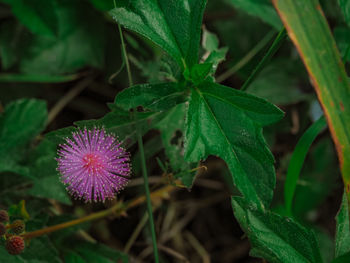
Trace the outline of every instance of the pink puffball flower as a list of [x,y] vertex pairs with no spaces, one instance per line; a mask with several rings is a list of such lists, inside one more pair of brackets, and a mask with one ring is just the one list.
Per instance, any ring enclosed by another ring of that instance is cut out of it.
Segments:
[[67,187],[68,192],[76,198],[84,200],[87,202],[95,201],[96,202],[100,201],[104,202],[107,199],[113,199],[118,192],[125,187],[129,180],[131,172],[129,153],[123,148],[117,138],[111,134],[107,134],[104,128],[96,128],[89,130],[85,129],[72,133],[72,138],[66,138],[64,144],[59,145],[57,163],[58,161],[58,170],[61,175],[61,180]]

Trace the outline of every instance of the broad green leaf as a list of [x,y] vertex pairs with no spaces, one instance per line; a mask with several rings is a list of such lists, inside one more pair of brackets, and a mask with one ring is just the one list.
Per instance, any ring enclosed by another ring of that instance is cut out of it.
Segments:
[[350,1],[348,0],[338,0],[338,2],[340,6],[342,12],[344,16],[344,18],[347,24],[350,26]]
[[4,262],[19,263],[26,263],[26,261],[25,261],[18,256],[10,255],[5,248],[5,246],[4,245],[0,245],[0,262]]
[[324,230],[321,228],[314,228],[313,226],[312,230],[314,233],[316,237],[320,253],[323,260],[323,262],[331,262],[334,257],[334,238],[327,232],[329,231]]
[[163,118],[167,115],[161,112],[159,113],[150,112],[144,113],[137,113],[131,114],[128,112],[124,112],[120,110],[116,110],[109,113],[99,120],[83,121],[76,122],[77,127],[88,127],[103,126],[109,131],[115,134],[129,146],[136,141],[137,137],[136,130],[139,129],[144,134]]
[[55,7],[55,1],[51,0],[42,1],[40,0],[5,0],[5,2],[11,5],[12,11],[21,23],[27,27],[34,33],[49,36],[55,36],[58,32],[58,20],[56,11]]
[[306,99],[307,95],[302,92],[299,87],[300,86],[299,79],[300,73],[293,71],[288,67],[291,64],[294,70],[296,66],[295,63],[288,63],[288,66],[284,61],[288,59],[286,57],[285,60],[272,63],[266,66],[256,78],[248,87],[247,92],[251,94],[265,99],[274,104],[281,105],[292,104],[297,103]]
[[[23,33],[25,30],[23,26],[16,21],[11,20],[1,23],[0,28],[0,50],[1,62],[2,68],[6,70],[12,67],[16,63],[23,52],[27,48],[28,42]],[[0,79],[1,81],[1,76]]]
[[221,157],[227,164],[231,172],[236,186],[247,200],[251,201],[261,207],[267,207],[271,201],[275,184],[274,159],[267,147],[263,137],[261,127],[270,124],[279,120],[283,117],[283,113],[278,108],[264,100],[231,88],[208,82],[205,82],[192,90],[190,98],[187,116],[187,129],[185,135],[185,159],[190,162],[195,162],[205,159],[210,155],[215,155]]
[[[350,156],[350,88],[348,78],[335,43],[328,25],[317,0],[303,1],[305,0],[272,0],[288,31],[290,37],[296,46],[299,53],[309,73],[328,122],[328,126],[331,132],[338,154],[344,183],[350,198]],[[323,65],[327,65],[326,71]]]
[[176,1],[160,0],[121,0],[117,2],[117,8],[110,11],[110,15],[119,23],[125,27],[142,35],[151,40],[158,45],[173,57],[179,65],[186,67],[190,67],[198,62],[198,58],[200,38],[200,30],[202,22],[202,18],[206,3],[206,0],[180,0]]
[[99,10],[103,11],[107,11],[113,8],[114,7],[113,0],[112,1],[110,0],[89,0],[94,6],[96,8]]
[[180,103],[184,102],[186,98],[185,92],[179,83],[169,82],[171,83],[150,84],[146,84],[136,85],[126,89],[119,93],[117,95],[114,103],[119,107],[127,110],[141,106],[149,110],[160,111],[169,109],[175,106]]
[[[71,244],[74,244],[76,241],[74,237],[77,237],[79,232],[84,231],[88,231],[95,222],[86,222],[79,224],[62,229],[54,232],[50,234],[50,238],[58,250],[63,251],[67,248],[72,249]],[[49,217],[45,224],[47,226],[52,226],[64,223],[69,221],[76,220],[79,214],[78,209],[75,214],[71,213],[67,214],[57,215],[53,217]],[[37,229],[41,227],[36,227]]]
[[79,254],[85,261],[87,263],[93,263],[97,262],[106,263],[111,263],[116,262],[127,263],[128,261],[128,257],[127,255],[123,253],[108,247],[102,244],[97,243],[79,242],[74,246],[74,248],[75,252]]
[[346,263],[350,262],[350,252],[349,252],[345,254],[339,257],[338,257],[331,262],[332,263]]
[[65,255],[64,259],[65,261],[65,263],[86,263],[86,261],[78,254],[74,252],[70,251]]
[[24,54],[19,67],[21,72],[32,75],[58,75],[64,73],[75,71],[87,65],[99,68],[102,68],[104,64],[105,34],[105,23],[101,14],[96,10],[90,6],[84,1],[78,0],[74,1],[66,0],[57,1],[55,9],[58,15],[58,34],[54,37],[38,35],[32,36],[31,43]]
[[248,237],[252,246],[251,255],[257,257],[261,257],[269,262],[290,263],[301,262],[310,263],[322,263],[322,260],[317,242],[314,233],[300,225],[291,219],[268,211],[263,212],[249,204],[242,198],[238,197],[232,197],[232,204],[235,216]]
[[217,50],[219,47],[219,40],[217,36],[213,33],[204,28],[203,30],[202,43],[202,47],[207,51],[211,52]]
[[345,254],[350,252],[350,232],[349,217],[349,213],[348,200],[347,200],[345,192],[344,193],[340,209],[336,217],[336,227],[335,248],[335,256],[336,258],[344,255]]
[[206,78],[212,70],[213,66],[212,63],[203,63],[199,64],[195,64],[191,69],[187,69],[184,71],[184,75],[185,79],[191,82],[196,85],[205,80]]
[[26,152],[23,148],[19,149],[14,149],[11,151],[7,153],[3,152],[4,153],[0,153],[0,172],[10,172],[18,174],[26,177],[31,178],[30,171],[29,173],[29,168],[22,164],[21,165],[24,154],[25,156]]
[[231,4],[235,7],[240,9],[246,12],[251,15],[256,16],[260,18],[265,22],[269,24],[279,30],[282,28],[282,23],[272,5],[270,0],[227,0],[225,1]]
[[[87,128],[102,127],[106,128],[107,131],[112,133],[119,137],[120,140],[124,142],[127,147],[131,146],[137,139],[136,129],[138,129],[145,133],[153,127],[157,123],[167,115],[163,112],[147,112],[143,113],[135,112],[132,114],[119,108],[118,108],[107,114],[102,118],[97,120],[79,121],[74,123],[77,127],[82,129],[85,127]],[[69,127],[51,132],[46,134],[46,138],[53,142],[57,144],[64,142],[64,137],[72,137],[72,132],[76,130],[76,127]]]
[[70,199],[64,186],[60,181],[59,176],[56,169],[57,167],[57,163],[55,159],[56,155],[56,151],[57,145],[45,139],[38,147],[35,154],[38,155],[30,169],[30,174],[33,179],[33,186],[28,193],[33,196],[44,198],[48,198],[56,200],[66,204],[70,205],[71,203]]
[[0,117],[0,154],[6,154],[10,150],[16,147],[23,146],[31,140],[43,130],[46,124],[47,118],[47,114],[46,104],[44,101],[33,99],[20,99],[9,104],[5,107],[5,111]]
[[47,262],[58,263],[62,263],[62,261],[59,257],[59,254],[57,250],[53,245],[47,236],[40,236],[42,237],[38,237],[31,240],[30,245],[26,247],[24,251],[19,257],[25,261],[23,262],[31,262],[35,260],[38,262],[42,263]]
[[193,184],[195,173],[189,171],[195,166],[193,164],[189,163],[184,160],[184,150],[183,143],[184,145],[185,125],[185,121],[186,105],[182,103],[173,108],[168,112],[166,117],[159,122],[155,127],[155,128],[160,130],[161,134],[162,141],[165,149],[165,152],[169,160],[172,171],[171,171],[175,176],[175,178],[179,178],[186,187],[190,188]]
[[169,159],[172,170],[172,173],[177,174],[184,184],[189,187],[193,184],[194,174],[189,172],[192,166],[184,160],[183,153],[183,141],[185,126],[184,127],[185,117],[185,112],[186,108],[183,102],[187,99],[185,93],[178,83],[162,83],[160,84],[150,84],[138,85],[125,89],[116,96],[115,101],[116,105],[126,110],[140,106],[144,107],[145,109],[156,110],[156,111],[169,110],[166,114],[164,118],[155,124],[154,128],[160,130],[162,139],[166,154]]

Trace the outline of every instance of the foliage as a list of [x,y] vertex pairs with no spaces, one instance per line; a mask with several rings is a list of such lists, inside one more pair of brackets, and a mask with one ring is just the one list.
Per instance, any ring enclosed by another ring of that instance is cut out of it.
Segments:
[[[116,217],[126,216],[126,210],[142,203],[144,198],[137,187],[127,188],[116,201],[99,204],[83,204],[70,198],[57,173],[57,147],[77,129],[101,127],[118,136],[131,154],[134,177],[147,170],[151,175],[153,213],[166,213],[156,219],[158,242],[162,249],[161,262],[171,262],[169,255],[187,259],[170,246],[174,233],[161,234],[174,222],[175,213],[181,219],[177,209],[189,206],[192,214],[201,210],[183,198],[187,192],[179,189],[180,204],[162,201],[170,194],[154,190],[163,183],[168,193],[178,188],[196,191],[206,173],[212,175],[211,181],[222,180],[219,189],[231,203],[236,220],[251,244],[250,255],[274,262],[345,262],[349,257],[348,171],[349,167],[349,91],[348,78],[337,50],[337,44],[345,62],[350,59],[349,1],[340,0],[337,11],[325,4],[319,5],[318,0],[305,1],[225,0],[220,1],[192,0],[121,0],[117,1],[75,0],[50,0],[46,1],[2,0],[1,5],[5,11],[0,14],[0,56],[1,60],[0,87],[0,185],[1,207],[9,211],[11,221],[24,219],[27,232],[21,235],[30,239],[24,252],[17,256],[8,255],[4,246],[6,235],[0,241],[0,262],[128,262],[138,255],[147,257],[147,249],[141,254],[138,248],[129,251],[148,219],[138,212],[130,212],[127,223]],[[329,142],[332,135],[339,157],[346,190],[336,220],[336,236],[334,242],[315,218],[323,216],[319,208],[331,194],[334,202],[341,193],[336,181],[337,169],[334,146]],[[268,49],[267,43],[276,30],[283,32],[284,23],[292,42],[283,42],[285,38],[276,38],[277,59],[268,51],[265,64],[259,63]],[[189,248],[178,246],[183,237],[205,257],[203,246],[190,232],[176,225],[181,235],[174,244],[186,254]],[[219,216],[208,213],[209,231],[227,227],[234,219],[231,215]],[[324,117],[313,123],[312,109],[316,97],[313,84],[325,114],[331,135],[323,130],[326,125]],[[341,11],[345,20],[334,20],[334,39],[321,11],[323,6],[327,13]],[[203,203],[217,202],[211,191],[198,195]],[[221,19],[222,11],[235,13],[228,19]],[[132,75],[134,85],[127,85],[127,75]],[[146,148],[136,146],[142,136]],[[149,239],[151,233],[144,230],[142,238]],[[147,169],[139,165],[145,156]],[[324,253],[325,247],[332,251],[335,246],[335,253]],[[188,224],[186,215],[179,225]],[[286,206],[282,206],[283,187]],[[219,84],[221,74],[228,76]],[[51,233],[51,229],[58,226],[59,231]],[[254,69],[257,75],[249,79]],[[135,178],[134,184],[139,185],[139,179]],[[206,183],[213,189],[218,186]],[[101,218],[105,220],[86,223]],[[305,63],[309,78],[301,60]]]

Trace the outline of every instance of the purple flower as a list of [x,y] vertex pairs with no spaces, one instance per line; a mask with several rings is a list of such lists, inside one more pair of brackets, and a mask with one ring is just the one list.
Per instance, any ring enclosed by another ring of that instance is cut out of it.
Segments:
[[112,134],[107,134],[104,128],[100,129],[96,128],[89,130],[85,129],[72,133],[72,139],[66,138],[66,143],[60,145],[58,152],[58,170],[61,174],[61,181],[65,184],[68,191],[74,196],[87,202],[96,201],[104,201],[107,199],[113,199],[118,192],[125,187],[129,180],[131,171],[129,154],[125,149],[121,147],[121,143]]

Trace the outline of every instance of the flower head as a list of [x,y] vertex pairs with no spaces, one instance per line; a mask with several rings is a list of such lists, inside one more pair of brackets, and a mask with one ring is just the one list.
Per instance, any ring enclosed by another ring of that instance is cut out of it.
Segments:
[[2,223],[0,223],[0,237],[6,233],[6,226]]
[[9,221],[9,217],[8,212],[4,210],[0,210],[0,222],[7,222]]
[[24,232],[25,228],[25,223],[21,220],[18,219],[11,223],[11,228],[12,232],[16,234],[17,235],[18,235]]
[[7,250],[9,254],[13,255],[17,255],[23,252],[24,248],[25,248],[25,244],[24,239],[20,236],[16,236],[16,235],[14,236],[10,236],[6,241],[6,250]]
[[104,201],[107,199],[113,199],[115,195],[127,184],[130,176],[131,169],[129,164],[130,160],[129,154],[125,149],[121,147],[121,143],[112,134],[107,134],[103,127],[102,129],[95,128],[91,130],[84,129],[72,133],[72,138],[66,138],[66,143],[60,145],[58,152],[58,170],[61,174],[61,180],[67,186],[67,190],[74,196],[87,202],[96,201]]

